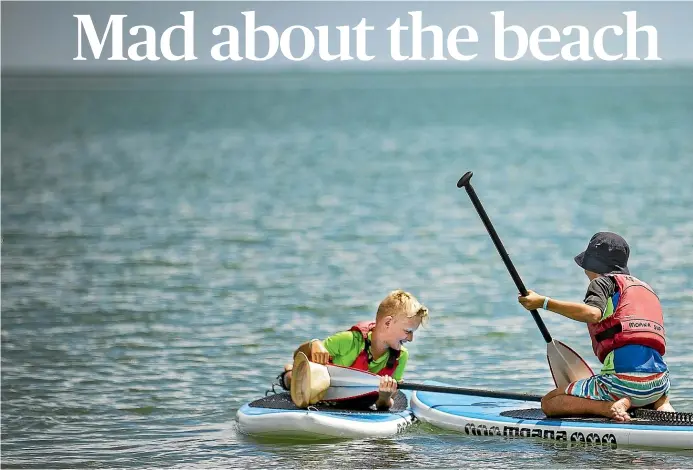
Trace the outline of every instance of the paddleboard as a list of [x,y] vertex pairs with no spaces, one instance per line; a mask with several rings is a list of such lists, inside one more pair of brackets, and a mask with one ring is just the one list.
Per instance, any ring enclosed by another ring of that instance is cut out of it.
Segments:
[[[693,426],[689,418],[682,421],[655,421],[637,418],[628,423],[620,423],[609,419],[596,417],[570,418],[548,418],[542,413],[538,402],[489,397],[438,393],[417,391],[412,394],[411,409],[419,420],[441,428],[455,431],[472,436],[497,436],[503,438],[531,438],[552,441],[564,441],[571,444],[600,445],[613,448],[631,445],[677,449],[693,449]],[[426,384],[445,385],[441,383],[427,381]],[[673,415],[691,415],[682,413]]]
[[349,408],[348,405],[333,406],[320,403],[305,409],[298,409],[291,400],[289,393],[276,393],[244,405],[237,411],[237,419],[240,432],[258,437],[303,440],[318,440],[345,439],[393,436],[405,430],[416,419],[408,406],[407,396],[398,390],[393,407],[387,411],[377,411]]

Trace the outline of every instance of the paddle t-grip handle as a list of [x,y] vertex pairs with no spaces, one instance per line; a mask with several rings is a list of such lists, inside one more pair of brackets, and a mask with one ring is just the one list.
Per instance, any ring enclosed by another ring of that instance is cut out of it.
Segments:
[[[474,173],[468,170],[459,180],[457,184],[458,189],[464,187],[483,223],[515,284],[519,291],[524,297],[528,294],[527,290],[512,262],[486,212],[474,190],[470,181]],[[536,309],[530,311],[533,318],[539,328],[544,339],[548,343],[552,342],[552,338],[538,312]]]

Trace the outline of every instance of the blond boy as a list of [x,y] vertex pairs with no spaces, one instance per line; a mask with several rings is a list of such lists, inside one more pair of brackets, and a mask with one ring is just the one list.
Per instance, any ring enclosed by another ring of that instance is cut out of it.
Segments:
[[[371,372],[381,376],[378,398],[375,404],[378,409],[389,409],[393,403],[392,396],[397,392],[397,382],[402,380],[408,357],[408,350],[402,345],[412,341],[414,334],[421,324],[428,320],[428,309],[424,306],[411,294],[402,290],[396,290],[389,293],[379,305],[374,322],[365,321],[357,323],[348,330],[337,333],[321,341],[316,339],[301,344],[294,353],[303,352],[310,361],[322,364],[329,363]],[[286,389],[290,388],[292,364],[286,364],[282,384]]]

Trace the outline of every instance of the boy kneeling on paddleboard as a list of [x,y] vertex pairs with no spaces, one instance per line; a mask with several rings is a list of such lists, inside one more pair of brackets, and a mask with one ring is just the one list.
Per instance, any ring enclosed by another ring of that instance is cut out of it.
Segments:
[[[393,404],[393,396],[397,390],[397,382],[402,380],[408,357],[408,350],[402,345],[412,341],[415,332],[421,324],[426,322],[428,317],[428,309],[411,294],[402,290],[395,290],[387,295],[380,304],[377,311],[375,321],[359,322],[348,330],[334,334],[322,341],[315,339],[300,345],[294,353],[294,358],[299,353],[303,353],[312,362],[320,364],[332,364],[370,372],[381,376],[376,404],[377,409],[389,409]],[[291,389],[292,364],[286,364],[283,373],[280,377],[281,384],[287,390]]]
[[627,265],[630,250],[626,241],[614,232],[599,232],[592,237],[586,250],[575,257],[575,261],[585,272],[590,281],[583,304],[553,299],[529,290],[527,296],[519,296],[519,302],[528,310],[542,308],[587,324],[594,352],[604,366],[600,374],[572,382],[564,389],[555,389],[542,398],[542,410],[548,416],[601,415],[620,421],[629,421],[628,408],[652,405],[659,411],[674,411],[669,402],[667,395],[670,386],[668,368],[663,358],[665,351],[665,337],[662,308],[658,298],[650,286],[630,275]]

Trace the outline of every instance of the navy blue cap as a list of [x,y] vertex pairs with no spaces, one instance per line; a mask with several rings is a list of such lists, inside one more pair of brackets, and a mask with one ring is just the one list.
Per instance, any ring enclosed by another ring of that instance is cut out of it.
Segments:
[[630,252],[629,244],[620,236],[611,232],[598,232],[590,240],[586,250],[574,257],[574,259],[577,264],[584,269],[599,274],[606,274],[613,273],[630,274],[627,264]]

